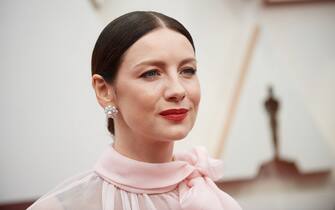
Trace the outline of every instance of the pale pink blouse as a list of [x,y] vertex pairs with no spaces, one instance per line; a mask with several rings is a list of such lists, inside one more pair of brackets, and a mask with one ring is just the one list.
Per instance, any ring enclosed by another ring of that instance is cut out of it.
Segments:
[[207,154],[205,149],[197,147],[188,152],[173,155],[175,161],[164,163],[150,163],[134,160],[124,156],[119,153],[110,144],[97,162],[93,170],[69,179],[35,202],[28,210],[40,210],[44,209],[53,210],[221,210],[240,210],[241,208],[235,200],[217,187],[213,181],[219,179],[222,175],[222,166],[221,161],[210,158]]

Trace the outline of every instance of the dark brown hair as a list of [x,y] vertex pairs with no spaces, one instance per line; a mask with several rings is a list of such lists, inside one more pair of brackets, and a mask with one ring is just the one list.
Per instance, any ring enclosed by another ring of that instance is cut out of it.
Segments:
[[[174,19],[161,13],[150,11],[135,11],[123,15],[110,22],[102,31],[98,38],[93,51],[91,66],[92,75],[97,74],[101,75],[104,79],[106,81],[112,84],[115,79],[124,54],[130,46],[131,46],[140,38],[155,29],[165,27],[180,33],[188,39],[195,51],[193,40],[190,34],[187,30],[181,23]],[[108,121],[108,129],[111,134],[114,135],[114,124],[113,119],[109,118]]]

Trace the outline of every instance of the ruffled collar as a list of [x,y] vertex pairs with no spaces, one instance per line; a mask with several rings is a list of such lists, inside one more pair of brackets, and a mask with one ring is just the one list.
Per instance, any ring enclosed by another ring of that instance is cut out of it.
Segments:
[[196,147],[185,153],[174,154],[175,161],[164,163],[148,163],[135,160],[125,157],[118,152],[110,145],[97,162],[95,166],[95,172],[107,181],[124,190],[135,193],[141,193],[152,194],[168,192],[172,190],[177,189],[179,196],[179,201],[181,209],[186,210],[216,210],[220,209],[241,210],[241,208],[235,200],[217,187],[213,181],[219,179],[222,175],[222,162],[218,160],[210,158],[207,154],[205,149],[200,147]]
[[221,161],[209,158],[205,149],[201,147],[196,147],[187,152],[174,154],[174,161],[163,163],[153,163],[143,162],[128,158],[115,150],[111,144],[103,153],[95,165],[95,171],[107,181],[125,190],[136,193],[147,193],[147,194],[168,192],[176,188],[178,184],[186,179],[193,173],[196,171],[203,176],[207,176],[214,180],[219,179],[222,175],[222,166]]

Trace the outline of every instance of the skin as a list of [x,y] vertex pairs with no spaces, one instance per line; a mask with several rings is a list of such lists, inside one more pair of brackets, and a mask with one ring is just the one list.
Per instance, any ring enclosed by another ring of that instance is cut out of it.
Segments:
[[[98,102],[103,108],[109,105],[114,105],[120,110],[117,116],[114,120],[115,130],[114,145],[115,150],[127,157],[144,162],[158,163],[168,162],[172,160],[174,142],[184,138],[192,128],[195,122],[200,98],[200,88],[197,76],[193,71],[196,67],[196,63],[195,54],[191,44],[182,34],[166,28],[160,28],[150,32],[135,42],[125,53],[117,74],[116,81],[112,84],[107,84],[100,75],[92,75],[92,85],[95,91]],[[186,108],[189,110],[186,118],[180,122],[176,122],[165,119],[159,113],[170,108]]]

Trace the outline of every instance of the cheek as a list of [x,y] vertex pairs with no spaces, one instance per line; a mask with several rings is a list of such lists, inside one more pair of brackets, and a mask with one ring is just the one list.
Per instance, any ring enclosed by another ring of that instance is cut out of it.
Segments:
[[121,111],[126,121],[131,120],[143,119],[144,115],[149,114],[155,113],[156,109],[157,101],[159,100],[160,94],[161,89],[159,87],[155,87],[151,85],[144,85],[140,83],[132,82],[131,84],[120,86],[120,89],[118,93],[119,97],[118,98],[118,104]]
[[158,106],[161,98],[162,87],[158,85],[144,85],[141,83],[132,82],[131,84],[123,85],[119,92],[118,103],[122,119],[127,126],[134,132],[144,134],[146,135],[150,133],[155,132],[153,129],[157,123],[156,121],[158,112],[160,111]]
[[201,94],[200,85],[198,81],[199,80],[196,80],[192,82],[193,83],[188,84],[188,93],[189,97],[193,104],[196,110],[198,106],[201,98]]

